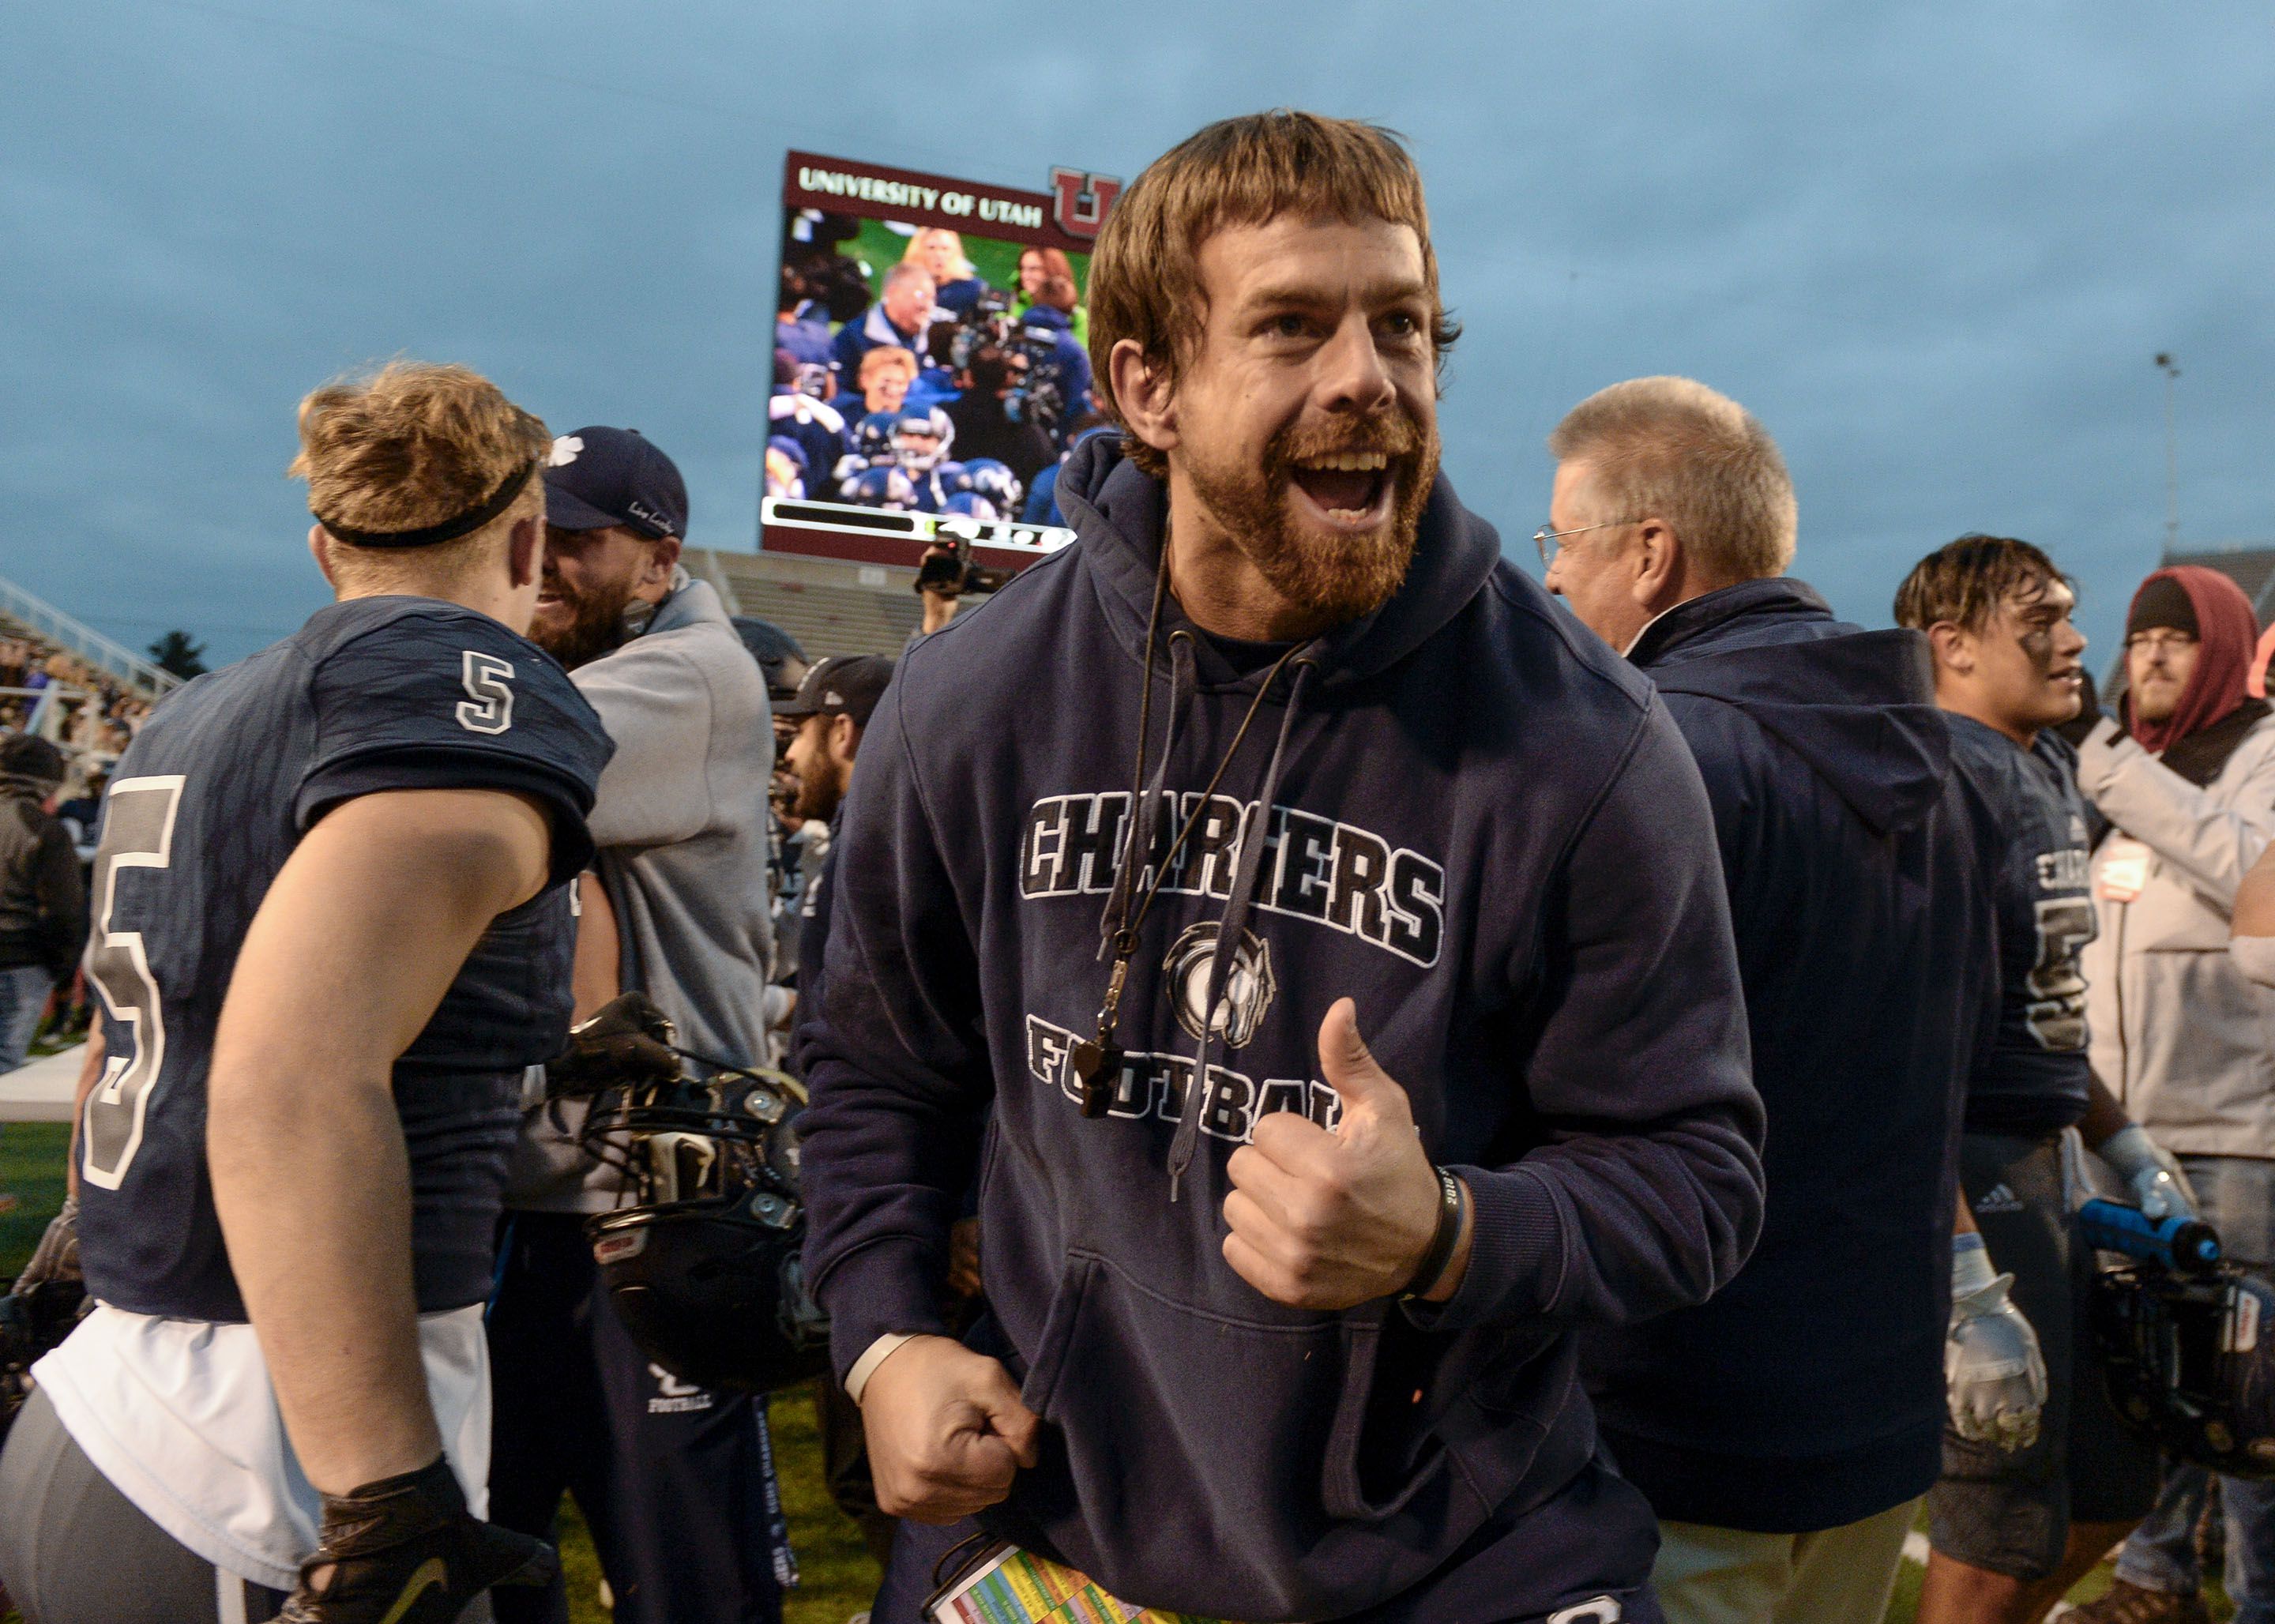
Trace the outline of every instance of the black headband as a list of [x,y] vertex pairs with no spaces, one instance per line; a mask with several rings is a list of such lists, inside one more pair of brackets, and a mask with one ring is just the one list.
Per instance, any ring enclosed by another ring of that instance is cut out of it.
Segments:
[[532,457],[503,481],[495,492],[480,505],[447,521],[420,529],[402,531],[371,531],[351,528],[328,519],[312,509],[312,516],[336,539],[357,546],[397,548],[419,548],[457,539],[477,531],[503,513],[518,497],[538,466],[538,459]]

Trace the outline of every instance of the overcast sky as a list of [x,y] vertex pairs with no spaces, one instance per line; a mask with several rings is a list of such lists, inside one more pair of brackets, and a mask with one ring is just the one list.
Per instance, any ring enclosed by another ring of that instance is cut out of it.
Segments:
[[2100,670],[2132,585],[2158,557],[2165,510],[2160,349],[2177,355],[2183,545],[2275,536],[2268,469],[2275,357],[2266,298],[2275,245],[2275,39],[2264,5],[1619,4],[1279,4],[829,8],[749,0],[330,0],[321,6],[275,0],[0,0],[9,94],[0,103],[0,571],[134,647],[179,624],[232,658],[289,632],[323,597],[305,548],[301,488],[283,480],[298,397],[331,372],[397,352],[475,365],[561,430],[595,420],[638,426],[672,452],[690,482],[696,544],[753,544],[782,156],[791,147],[1037,189],[1054,162],[1126,177],[1206,120],[1280,103],[1383,120],[1410,136],[1428,185],[1447,298],[1466,325],[1445,408],[1447,472],[1528,565],[1551,471],[1541,441],[1563,409],[1598,386],[1645,372],[1695,374],[1748,404],[1781,440],[1801,492],[1803,574],[1852,619],[1885,625],[1893,586],[1917,555],[1968,528],[2037,540],[2079,578]]

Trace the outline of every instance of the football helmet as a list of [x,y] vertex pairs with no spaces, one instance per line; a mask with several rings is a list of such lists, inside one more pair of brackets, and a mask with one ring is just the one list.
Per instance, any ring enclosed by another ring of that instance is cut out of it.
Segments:
[[905,410],[894,418],[890,435],[891,455],[899,466],[913,475],[929,472],[944,460],[954,436],[954,426],[943,410],[932,408]]
[[1001,517],[986,497],[967,489],[949,495],[942,503],[940,510],[942,515],[966,517],[987,523],[997,522]]
[[852,504],[889,511],[910,511],[918,506],[917,490],[906,472],[896,467],[871,467],[848,481],[842,491],[844,500]]
[[17,1412],[28,1396],[32,1384],[29,1374],[31,1366],[68,1336],[92,1303],[79,1279],[49,1279],[0,1297],[0,1440],[4,1440]]
[[973,458],[964,465],[972,492],[985,498],[1001,514],[1016,517],[1023,492],[1021,483],[1007,465],[995,458]]
[[692,1076],[685,1061],[703,1059],[675,1047],[670,1023],[639,993],[616,999],[571,1031],[570,1049],[547,1069],[549,1094],[589,1101],[579,1139],[588,1152],[624,1174],[628,1205],[586,1220],[586,1232],[610,1299],[640,1352],[671,1375],[700,1386],[762,1393],[805,1380],[828,1366],[828,1320],[804,1286],[801,1257],[805,1230],[796,1116],[805,1102],[803,1086],[780,1071],[705,1061],[708,1075]]
[[2225,1475],[2275,1479],[2275,1287],[2232,1264],[2217,1264],[2209,1272],[2184,1275],[2150,1263],[2104,1270],[2095,1279],[2093,1319],[2112,1405],[2128,1424],[2167,1452]]
[[850,435],[850,455],[861,459],[868,466],[878,466],[890,463],[894,458],[893,435],[899,414],[881,412],[865,414],[855,423]]

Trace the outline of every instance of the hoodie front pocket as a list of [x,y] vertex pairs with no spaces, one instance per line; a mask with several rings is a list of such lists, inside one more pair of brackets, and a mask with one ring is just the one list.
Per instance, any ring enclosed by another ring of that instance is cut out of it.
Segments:
[[[1386,1596],[1421,1579],[1444,1553],[1433,1548],[1469,1502],[1454,1497],[1442,1452],[1432,1450],[1408,1480],[1360,1493],[1357,1454],[1380,1311],[1281,1324],[1228,1317],[1177,1303],[1144,1288],[1095,1255],[1073,1251],[1033,1349],[1022,1397],[1053,1429],[1043,1467],[1023,1482],[1017,1499],[1066,1560],[1132,1602],[1258,1623],[1346,1611],[1354,1590]],[[1389,1524],[1417,1516],[1434,1537]]]

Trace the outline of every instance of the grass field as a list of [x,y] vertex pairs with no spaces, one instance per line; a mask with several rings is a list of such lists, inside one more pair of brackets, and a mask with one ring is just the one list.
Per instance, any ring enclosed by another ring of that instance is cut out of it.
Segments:
[[[800,1390],[776,1395],[770,1411],[784,1501],[802,1582],[785,1604],[786,1624],[841,1624],[867,1605],[878,1577],[856,1525],[837,1510],[826,1492],[810,1395]],[[65,1130],[59,1126],[0,1126],[0,1191],[13,1192],[22,1202],[16,1212],[0,1216],[0,1280],[19,1269],[62,1198]],[[601,1575],[589,1537],[572,1507],[564,1507],[562,1545],[574,1624],[605,1624],[609,1616],[601,1601]],[[1913,1624],[1922,1568],[1908,1560],[1903,1567],[1886,1624]],[[2071,1596],[2074,1602],[2088,1599],[2106,1590],[2107,1567],[2090,1575]],[[2232,1616],[2223,1596],[2211,1598],[2215,1620]],[[0,1624],[20,1624],[11,1613]]]

